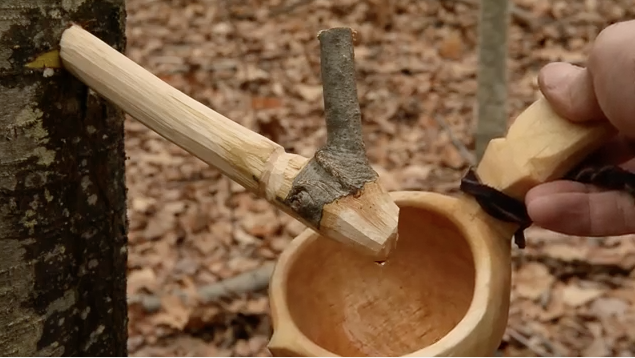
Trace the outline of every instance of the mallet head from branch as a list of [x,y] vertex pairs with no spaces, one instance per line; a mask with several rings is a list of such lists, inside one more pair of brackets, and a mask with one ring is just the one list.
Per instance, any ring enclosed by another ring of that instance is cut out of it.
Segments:
[[250,191],[257,194],[322,235],[352,247],[376,261],[385,261],[397,241],[397,225],[399,209],[388,194],[377,182],[378,177],[368,163],[361,134],[361,116],[356,90],[351,29],[337,28],[320,32],[322,71],[328,142],[310,159],[285,152],[282,146],[238,124],[172,87],[79,26],[73,25],[63,33],[60,44],[60,55],[64,68],[96,92],[163,137],[201,159]]

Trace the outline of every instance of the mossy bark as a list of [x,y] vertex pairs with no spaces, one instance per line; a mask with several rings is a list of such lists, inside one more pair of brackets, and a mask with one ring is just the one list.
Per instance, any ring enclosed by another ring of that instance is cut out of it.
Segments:
[[[61,35],[71,22],[82,24],[94,34],[122,52],[125,45],[125,0],[1,0],[0,5],[0,158],[0,312],[0,351],[5,356],[126,356],[127,334],[126,278],[127,232],[123,113],[98,97],[79,81],[58,66],[55,55]],[[33,66],[27,66],[44,53],[53,53]]]

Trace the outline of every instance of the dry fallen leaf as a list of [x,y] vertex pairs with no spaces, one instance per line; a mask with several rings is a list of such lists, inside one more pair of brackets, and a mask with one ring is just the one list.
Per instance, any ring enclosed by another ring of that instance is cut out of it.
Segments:
[[128,274],[127,283],[128,295],[133,295],[139,293],[143,289],[147,290],[150,293],[154,293],[158,288],[158,284],[156,276],[153,270],[149,267],[145,267],[145,268],[134,270]]
[[605,291],[601,289],[596,288],[588,287],[583,288],[574,284],[569,284],[564,288],[562,292],[563,300],[567,305],[575,307],[583,305],[601,296]]
[[316,85],[312,86],[306,85],[297,85],[296,90],[300,95],[302,99],[309,102],[313,102],[318,100],[322,98],[322,92],[323,90],[321,85]]
[[588,328],[593,335],[594,339],[583,351],[584,356],[595,357],[601,357],[610,355],[610,351],[607,346],[605,338],[603,337],[601,325],[597,324],[589,324]]
[[278,108],[282,106],[282,102],[281,99],[273,97],[253,97],[251,101],[251,105],[253,109],[257,110],[266,109]]
[[[563,291],[566,286],[560,282],[555,282],[553,289],[543,294],[538,301],[542,308],[536,315],[539,320],[543,322],[547,322],[555,320],[564,316],[567,310],[567,306],[563,298]],[[536,326],[534,329],[538,329]]]
[[625,301],[621,299],[617,298],[599,298],[594,301],[591,306],[591,311],[595,314],[600,317],[623,316],[629,308],[629,304]]
[[424,187],[434,168],[433,166],[429,165],[410,165],[398,172],[397,176],[399,179],[400,187],[404,190],[415,190]]
[[457,148],[453,146],[449,145],[445,146],[442,152],[442,163],[447,166],[451,168],[457,169],[462,168],[465,164],[465,159],[461,155]]
[[162,310],[158,313],[152,316],[151,319],[156,325],[164,325],[174,329],[181,330],[185,328],[189,320],[192,309],[186,307],[186,306],[179,297],[171,295],[162,296]]
[[462,55],[463,49],[463,41],[461,35],[459,31],[449,31],[445,37],[442,41],[439,47],[439,53],[442,58],[455,60],[459,59]]
[[562,261],[584,260],[587,254],[588,248],[579,245],[561,244],[551,244],[553,245],[548,245],[541,251],[546,255],[555,259],[564,260]]
[[264,237],[272,235],[279,229],[280,223],[274,212],[268,211],[263,213],[250,215],[243,218],[242,226],[246,232],[253,236],[258,237]]
[[150,217],[143,232],[143,235],[146,240],[151,240],[159,238],[166,234],[174,228],[176,224],[176,218],[173,212],[164,209],[159,211],[156,215]]
[[555,282],[555,278],[550,274],[546,266],[539,263],[529,263],[522,266],[515,274],[513,278],[515,291],[518,296],[532,300],[536,300],[542,296],[546,292],[550,289],[551,285]]

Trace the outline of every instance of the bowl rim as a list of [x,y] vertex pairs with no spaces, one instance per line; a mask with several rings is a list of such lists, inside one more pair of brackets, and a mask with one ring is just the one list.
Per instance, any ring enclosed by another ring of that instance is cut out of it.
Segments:
[[[413,191],[394,191],[389,193],[399,207],[414,207],[432,211],[444,216],[453,223],[466,240],[470,248],[474,262],[475,278],[472,298],[467,310],[461,320],[444,336],[436,342],[430,345],[403,355],[403,357],[426,356],[445,356],[452,352],[454,348],[462,342],[475,339],[474,334],[480,325],[489,324],[487,312],[492,296],[498,293],[493,283],[494,277],[497,273],[493,271],[494,263],[489,254],[493,240],[498,238],[495,231],[484,222],[476,220],[474,211],[462,209],[456,205],[466,205],[461,196],[451,196],[433,192]],[[308,228],[296,236],[281,254],[275,266],[270,280],[269,293],[272,321],[274,331],[268,347],[292,349],[296,354],[301,353],[305,356],[325,356],[338,357],[340,356],[318,345],[306,336],[293,321],[291,313],[286,304],[288,268],[294,264],[297,257],[296,253],[320,237],[315,231]],[[485,240],[480,239],[484,236],[495,236]]]

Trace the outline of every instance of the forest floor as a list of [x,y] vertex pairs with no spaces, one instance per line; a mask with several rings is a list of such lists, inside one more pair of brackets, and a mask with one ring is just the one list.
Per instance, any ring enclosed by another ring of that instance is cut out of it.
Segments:
[[[308,157],[325,142],[325,135],[317,33],[322,29],[338,26],[352,26],[361,36],[355,51],[359,93],[368,156],[388,190],[423,190],[449,194],[457,192],[459,180],[469,163],[454,141],[473,151],[474,110],[476,89],[476,45],[478,0],[395,0],[391,9],[384,0],[216,0],[128,0],[127,55],[163,80],[227,117],[281,144],[288,151]],[[286,245],[304,229],[302,225],[155,133],[133,119],[126,120],[127,182],[129,189],[129,353],[133,356],[266,356],[271,327],[266,289],[214,302],[195,299],[200,288],[274,262]],[[513,249],[513,288],[508,328],[500,349],[504,356],[631,356],[635,354],[635,280],[631,272],[635,264],[635,241],[633,237],[603,238],[568,237],[531,227],[526,250]],[[611,23],[634,17],[635,9],[631,0],[515,0],[509,44],[509,121],[537,98],[536,72],[549,61],[564,61],[584,65],[589,46],[600,30]]]

